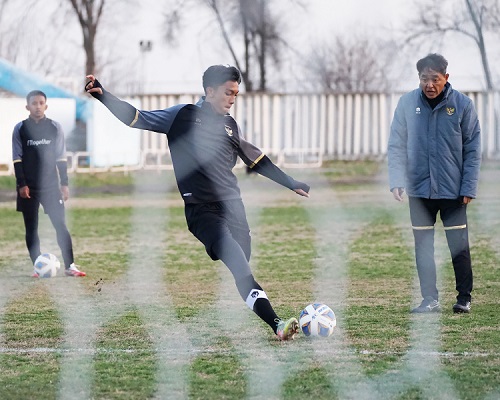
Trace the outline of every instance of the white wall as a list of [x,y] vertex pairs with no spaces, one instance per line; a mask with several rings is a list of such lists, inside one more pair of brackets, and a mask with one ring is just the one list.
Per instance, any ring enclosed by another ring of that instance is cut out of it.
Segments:
[[[89,116],[87,123],[87,145],[90,156],[90,163],[92,167],[107,167],[127,165],[137,165],[140,161],[141,153],[140,142],[141,130],[130,128],[121,122],[103,105],[99,101],[91,100],[88,108]],[[124,100],[138,108],[141,108],[139,102],[128,99]]]

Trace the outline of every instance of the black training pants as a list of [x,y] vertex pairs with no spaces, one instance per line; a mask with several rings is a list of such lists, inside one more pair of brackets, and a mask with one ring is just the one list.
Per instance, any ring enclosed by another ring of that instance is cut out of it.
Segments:
[[43,207],[45,213],[49,216],[50,220],[56,231],[57,242],[61,250],[65,267],[68,268],[74,261],[72,242],[71,236],[66,226],[64,202],[58,190],[54,190],[49,192],[42,192],[30,191],[31,198],[27,199],[21,198],[18,193],[17,206],[17,210],[22,212],[25,226],[25,236],[26,244],[33,264],[36,259],[41,253],[40,244],[40,240],[38,232],[39,218],[39,211],[40,203]]
[[422,297],[431,297],[438,300],[438,292],[436,284],[436,266],[434,258],[434,227],[438,211],[443,223],[455,273],[456,289],[458,293],[457,300],[470,301],[473,284],[473,278],[469,245],[466,206],[461,199],[430,199],[411,197],[409,199],[411,221],[415,242],[415,252],[417,268],[421,289]]

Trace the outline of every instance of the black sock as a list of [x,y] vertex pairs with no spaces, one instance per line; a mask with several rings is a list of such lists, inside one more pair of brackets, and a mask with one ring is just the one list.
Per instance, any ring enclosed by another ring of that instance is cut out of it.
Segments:
[[272,328],[275,334],[277,330],[277,325],[279,318],[272,307],[272,306],[268,299],[264,298],[260,298],[256,300],[254,305],[253,310],[256,314]]
[[272,328],[276,334],[277,322],[279,319],[261,286],[257,283],[252,275],[250,275],[235,282],[241,296],[248,306],[264,321]]

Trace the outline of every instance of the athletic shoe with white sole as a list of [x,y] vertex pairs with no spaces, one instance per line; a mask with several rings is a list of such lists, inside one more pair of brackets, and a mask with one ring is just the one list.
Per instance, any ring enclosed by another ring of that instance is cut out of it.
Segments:
[[66,276],[75,277],[82,277],[86,276],[86,273],[82,271],[81,272],[73,262],[68,269],[67,267],[65,270],[65,274]]
[[434,299],[431,297],[428,297],[424,298],[419,306],[411,310],[411,313],[426,313],[439,312],[441,311],[441,307],[438,301]]
[[462,300],[458,300],[456,304],[453,305],[453,312],[456,313],[470,313],[471,309],[471,302],[469,301]]
[[282,320],[278,321],[276,334],[281,341],[293,340],[296,333],[298,333],[299,328],[299,324],[296,318],[291,318],[286,321]]

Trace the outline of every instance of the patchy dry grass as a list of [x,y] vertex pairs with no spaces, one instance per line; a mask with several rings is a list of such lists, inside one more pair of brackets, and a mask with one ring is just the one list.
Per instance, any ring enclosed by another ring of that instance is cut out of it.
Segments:
[[[89,275],[80,281],[62,277],[46,280],[33,280],[24,245],[22,219],[11,207],[0,207],[0,312],[0,398],[11,399],[72,397],[71,389],[58,386],[70,356],[88,355],[88,396],[98,398],[155,398],[170,392],[174,398],[222,399],[312,397],[320,399],[358,398],[369,395],[402,399],[433,398],[452,395],[461,399],[495,398],[500,389],[498,313],[500,280],[498,241],[500,234],[498,224],[489,224],[499,216],[498,181],[492,178],[470,210],[472,251],[475,276],[473,314],[456,316],[450,311],[454,298],[453,274],[440,231],[437,248],[443,276],[441,292],[445,311],[434,319],[414,318],[407,312],[416,301],[413,251],[405,205],[395,206],[385,185],[361,182],[340,186],[334,176],[301,172],[301,179],[312,183],[311,202],[260,178],[242,176],[242,189],[251,221],[253,240],[252,268],[280,315],[295,315],[314,298],[314,291],[321,277],[316,274],[319,265],[344,268],[346,273],[330,274],[339,280],[321,283],[345,290],[345,296],[338,300],[338,330],[330,339],[313,341],[302,336],[292,343],[277,342],[267,326],[251,313],[239,296],[233,281],[221,263],[211,261],[204,249],[187,231],[181,202],[168,191],[164,200],[156,193],[142,193],[129,196],[76,199],[68,210],[77,259]],[[329,214],[334,207],[339,216],[319,239],[313,218]],[[66,326],[69,320],[81,325],[82,335],[90,330],[89,342],[67,337],[69,331],[78,332],[79,326]],[[341,265],[331,261],[341,238],[348,248]],[[81,302],[82,309],[72,319],[66,314]],[[372,164],[359,171],[378,171]],[[433,368],[427,376],[424,367]],[[88,322],[96,323],[91,331]]]

